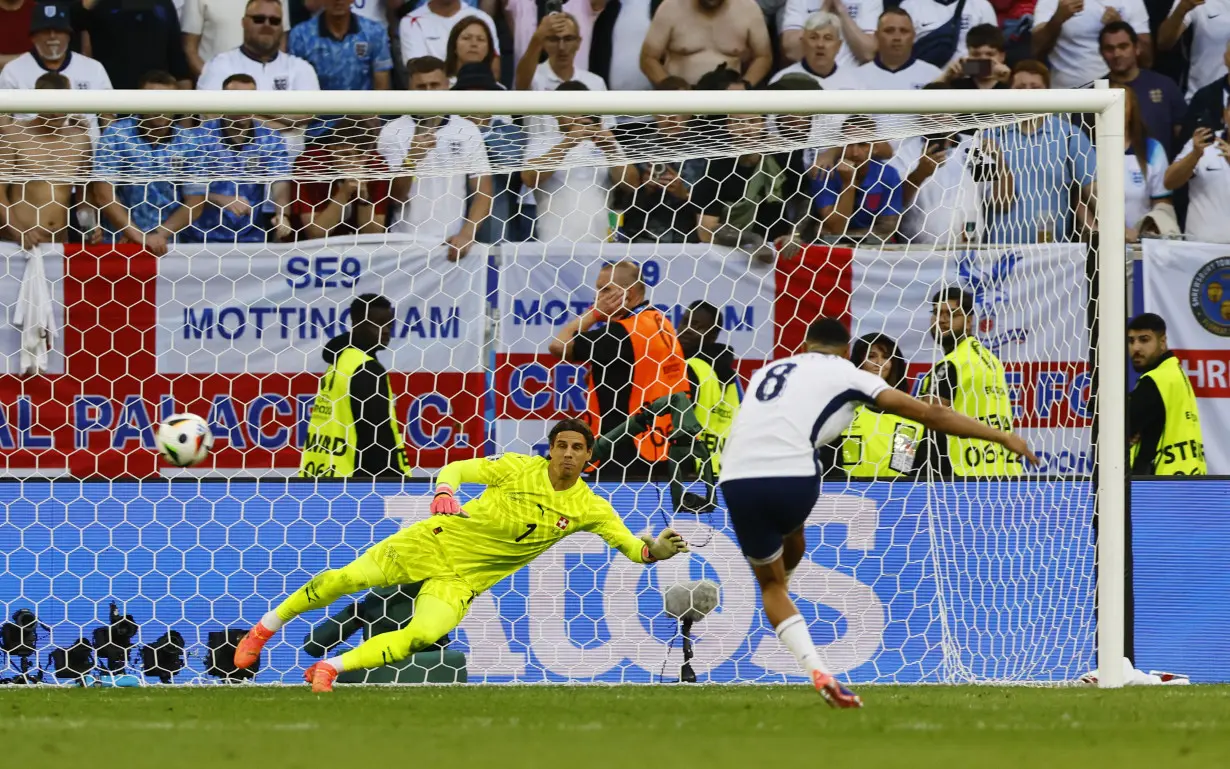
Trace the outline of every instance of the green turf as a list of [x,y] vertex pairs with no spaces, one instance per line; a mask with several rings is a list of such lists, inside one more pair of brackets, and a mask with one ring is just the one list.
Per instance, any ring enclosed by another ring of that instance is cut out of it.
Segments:
[[667,766],[767,768],[780,756],[783,767],[1021,767],[1111,769],[1230,766],[1230,687],[1162,687],[1119,690],[964,687],[866,687],[861,691],[869,707],[860,712],[831,711],[806,687],[733,687],[665,685],[628,687],[444,687],[340,688],[334,695],[316,696],[302,688],[209,687],[94,690],[6,688],[0,691],[0,761],[5,767],[160,767],[322,767],[348,769],[567,767],[572,768]]

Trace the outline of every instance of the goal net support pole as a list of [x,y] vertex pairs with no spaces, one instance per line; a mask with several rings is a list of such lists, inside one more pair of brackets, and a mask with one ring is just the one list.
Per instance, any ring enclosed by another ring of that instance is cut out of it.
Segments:
[[[1126,322],[1125,215],[1124,205],[1101,205],[1104,199],[1100,195],[1098,209],[1099,236],[1097,253],[1099,288],[1095,298],[1098,330],[1096,350],[1098,421],[1096,446],[1098,539],[1097,544],[1098,612],[1097,645],[1100,687],[1117,688],[1124,685],[1124,671],[1119,662],[1124,656],[1125,576],[1125,516],[1129,515],[1126,496],[1127,471],[1126,412],[1126,343],[1122,325]],[[1125,179],[1124,96],[1101,80],[1095,93],[1115,95],[1095,117],[1098,188],[1106,191],[1106,198],[1122,202]]]

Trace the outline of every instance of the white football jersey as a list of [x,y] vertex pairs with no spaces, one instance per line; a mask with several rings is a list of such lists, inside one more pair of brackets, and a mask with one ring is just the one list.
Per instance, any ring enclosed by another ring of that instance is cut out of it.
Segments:
[[878,376],[858,369],[847,358],[819,353],[804,353],[772,362],[753,374],[722,453],[720,480],[812,476],[817,475],[816,449],[834,440],[853,422],[855,407],[861,403],[870,403],[889,386]]

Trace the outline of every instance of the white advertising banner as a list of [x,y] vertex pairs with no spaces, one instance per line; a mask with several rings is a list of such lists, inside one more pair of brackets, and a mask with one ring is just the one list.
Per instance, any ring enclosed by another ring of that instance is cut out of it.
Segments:
[[1168,345],[1180,359],[1196,394],[1202,427],[1207,466],[1209,474],[1230,475],[1230,363],[1230,245],[1145,240],[1144,245],[1144,308],[1161,316],[1166,321]]
[[517,354],[546,353],[548,343],[565,323],[594,304],[597,275],[604,264],[628,259],[640,264],[649,301],[664,311],[677,327],[687,305],[703,298],[718,307],[724,331],[722,340],[732,345],[737,357],[767,359],[773,350],[774,269],[769,265],[750,264],[746,253],[709,245],[672,246],[610,243],[566,245],[523,243],[503,246],[500,276],[500,351]]
[[413,241],[385,235],[370,235],[291,244],[178,246],[159,259],[157,286],[158,319],[157,333],[158,373],[295,373],[324,371],[321,348],[326,340],[349,329],[349,304],[362,293],[380,293],[393,303],[396,319],[388,352],[381,359],[391,371],[466,372],[481,370],[481,352],[486,321],[487,250],[477,244],[461,262],[449,262],[444,247],[426,248]]

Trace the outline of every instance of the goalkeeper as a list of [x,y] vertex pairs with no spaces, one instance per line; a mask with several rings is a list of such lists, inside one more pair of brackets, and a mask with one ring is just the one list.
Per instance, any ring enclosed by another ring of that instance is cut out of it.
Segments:
[[[549,459],[515,454],[450,463],[440,473],[431,508],[433,517],[412,525],[383,540],[347,566],[319,574],[262,618],[237,646],[234,662],[240,670],[255,665],[264,645],[287,621],[309,610],[324,608],[340,596],[376,587],[424,581],[411,622],[403,629],[374,636],[353,650],[314,664],[304,674],[314,692],[330,692],[340,671],[389,665],[433,644],[459,624],[476,596],[537,558],[564,537],[581,530],[595,533],[634,562],[648,564],[688,551],[683,538],[667,527],[657,538],[633,536],[607,501],[597,496],[579,477],[591,458],[595,437],[583,421],[565,418],[549,432]],[[453,497],[460,483],[484,483],[487,488],[480,497],[461,507]]]

